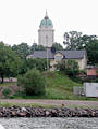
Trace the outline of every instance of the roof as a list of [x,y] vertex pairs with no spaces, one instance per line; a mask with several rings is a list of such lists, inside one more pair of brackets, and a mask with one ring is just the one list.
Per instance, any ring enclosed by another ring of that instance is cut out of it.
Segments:
[[44,19],[41,20],[40,25],[41,26],[52,26],[52,22],[49,18],[47,12],[46,13],[46,17],[45,15]]
[[84,58],[84,56],[86,53],[86,51],[62,51],[59,53],[62,53],[65,57],[67,59],[80,59]]
[[[50,50],[48,53],[48,59],[54,59],[54,55],[58,54],[57,53],[61,53],[62,54],[64,59],[80,59],[84,58],[84,56],[86,53],[86,51],[58,51],[55,53],[52,53]],[[35,51],[34,54],[28,56],[28,57],[35,58],[45,58],[43,59],[47,58],[47,52],[45,51]]]
[[98,76],[98,75],[97,71],[96,73],[97,69],[87,69],[87,76],[93,75],[97,76],[96,75]]

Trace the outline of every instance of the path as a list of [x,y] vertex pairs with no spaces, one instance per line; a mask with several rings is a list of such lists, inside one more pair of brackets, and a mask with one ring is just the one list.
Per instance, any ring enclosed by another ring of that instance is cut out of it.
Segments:
[[85,106],[83,105],[88,106],[94,106],[92,107],[96,106],[94,107],[98,106],[98,101],[86,101],[72,100],[53,100],[39,99],[1,99],[0,102],[16,103],[33,103],[42,104],[55,105],[59,105],[63,104],[67,106],[68,105],[78,105],[76,106],[81,105],[82,105]]

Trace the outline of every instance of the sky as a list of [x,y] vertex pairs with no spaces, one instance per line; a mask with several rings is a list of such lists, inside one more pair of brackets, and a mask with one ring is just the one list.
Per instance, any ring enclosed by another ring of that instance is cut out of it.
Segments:
[[40,23],[40,22],[44,17],[46,13],[46,9],[47,10],[49,18],[52,20],[54,31],[54,42],[57,42],[62,44],[63,40],[63,36],[64,32],[68,32],[73,30],[76,31],[81,32],[84,34],[94,34],[98,35],[98,0],[0,0],[0,41],[2,41],[6,44],[14,45],[15,44],[26,43],[31,46],[34,42],[38,43],[38,31]]

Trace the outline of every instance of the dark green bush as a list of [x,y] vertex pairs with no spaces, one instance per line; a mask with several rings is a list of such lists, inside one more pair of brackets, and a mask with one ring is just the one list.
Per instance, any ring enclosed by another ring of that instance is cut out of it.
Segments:
[[5,96],[3,97],[8,97],[10,95],[11,91],[9,88],[5,88],[2,92],[2,94]]
[[42,76],[42,75],[38,70],[34,69],[29,71],[21,78],[20,82],[22,79],[22,84],[20,85],[23,85],[25,94],[28,96],[36,96],[34,95],[38,96],[41,95],[45,95],[45,90],[46,80],[44,76]]

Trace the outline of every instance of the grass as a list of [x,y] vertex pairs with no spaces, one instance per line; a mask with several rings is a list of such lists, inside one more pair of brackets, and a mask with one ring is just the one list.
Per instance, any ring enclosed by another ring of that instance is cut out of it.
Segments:
[[5,82],[7,83],[0,84],[0,86],[9,86],[17,84],[14,82]]
[[[42,96],[23,96],[19,94],[19,93],[14,96],[12,96],[12,98],[19,99],[24,99],[22,98],[29,99],[40,99],[38,98],[43,99],[58,99],[73,100],[94,100],[98,101],[98,98],[90,98],[77,96],[73,95],[73,87],[76,86],[82,86],[82,83],[77,83],[71,80],[70,78],[59,72],[44,72],[43,74],[46,78],[47,82],[46,80],[46,95]],[[13,83],[8,83],[7,85],[7,83],[3,85],[8,86]]]
[[74,100],[97,100],[98,102],[98,98],[90,98],[77,96],[73,95],[73,87],[76,86],[81,86],[84,84],[80,83],[77,83],[73,81],[67,76],[60,72],[49,72],[47,73],[46,74],[47,81],[46,90],[46,98],[51,99],[59,99]]
[[12,103],[4,102],[0,102],[0,107],[6,107],[15,106],[13,105],[18,106],[24,106],[35,107],[39,107],[44,109],[48,109],[59,108],[62,106],[60,105],[53,105],[45,104],[31,103]]
[[47,77],[47,83],[46,94],[47,98],[54,99],[72,99],[74,97],[76,96],[73,96],[73,86],[82,86],[82,84],[76,83],[72,81],[69,77],[65,76],[65,75],[58,72],[50,72],[52,73],[48,73],[46,77]]
[[[0,102],[0,107],[10,107],[15,105],[16,106],[26,106],[38,108],[37,107],[44,109],[53,109],[62,108],[62,105],[55,105],[51,104],[53,105],[48,104],[44,104],[32,103],[12,103],[4,102]],[[70,109],[75,109],[77,107],[79,109],[89,109],[87,108],[91,109],[95,109],[98,110],[98,106],[92,105],[87,106],[89,105],[73,105],[69,104],[71,105],[64,106]]]

